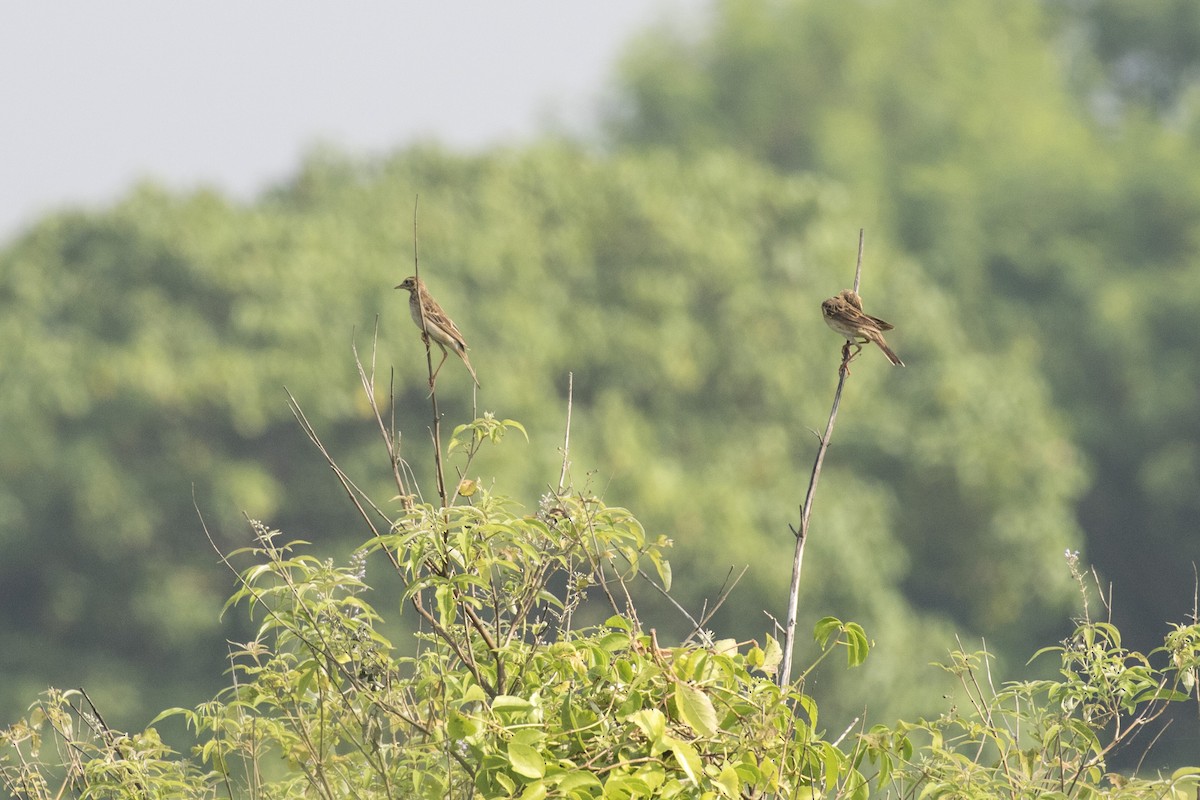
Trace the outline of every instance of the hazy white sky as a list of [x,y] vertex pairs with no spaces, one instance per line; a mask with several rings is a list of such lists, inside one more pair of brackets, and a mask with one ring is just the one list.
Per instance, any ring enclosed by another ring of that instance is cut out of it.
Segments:
[[0,7],[0,243],[42,213],[63,206],[111,202],[140,178],[151,178],[180,189],[206,183],[244,197],[293,171],[306,148],[325,141],[354,152],[378,152],[421,138],[435,138],[457,148],[472,148],[529,137],[549,118],[563,120],[574,129],[587,125],[610,78],[622,46],[633,33],[666,14],[696,16],[708,4],[702,0],[379,0],[256,0],[236,3],[217,0],[15,0]]

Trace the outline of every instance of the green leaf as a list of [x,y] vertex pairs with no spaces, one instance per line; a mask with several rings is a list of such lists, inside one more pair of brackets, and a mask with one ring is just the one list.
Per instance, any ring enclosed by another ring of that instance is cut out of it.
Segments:
[[769,633],[766,637],[766,643],[761,670],[768,675],[775,675],[783,658],[783,651],[779,644]]
[[670,591],[672,583],[672,569],[669,561],[663,558],[659,552],[655,551],[651,551],[648,555],[655,568],[662,583],[662,589],[665,591]]
[[795,696],[799,708],[807,718],[807,721],[810,728],[816,728],[818,721],[818,707],[815,700],[809,695],[801,693]]
[[738,644],[736,639],[730,638],[714,641],[712,649],[717,655],[735,655],[738,651]]
[[[527,441],[529,440],[528,434],[524,426],[518,421],[510,419],[506,419],[501,422],[503,426],[517,429],[521,432]],[[418,326],[418,332],[420,332],[420,328]]]
[[604,786],[604,800],[628,800],[635,797],[639,799],[649,797],[651,789],[645,782],[635,777],[617,773],[608,776]]
[[515,722],[524,722],[528,720],[535,707],[530,701],[520,697],[501,695],[493,699],[491,705],[493,712],[501,718],[505,724],[511,724]]
[[447,736],[453,739],[463,739],[478,733],[481,727],[480,721],[476,719],[463,714],[457,711],[451,710],[448,716],[446,732]]
[[492,701],[491,707],[496,711],[507,710],[520,710],[525,711],[533,708],[533,704],[528,700],[522,697],[507,695],[498,695]]
[[[667,770],[661,762],[656,761],[644,764],[638,768],[633,777],[643,782],[651,791],[653,797],[668,797],[675,796],[665,789],[671,785],[667,778]],[[664,787],[664,791],[655,793],[654,790]]]
[[699,786],[699,778],[702,773],[702,763],[695,749],[688,743],[668,736],[666,744],[690,781],[695,785]]
[[453,625],[456,618],[456,610],[455,595],[453,587],[447,584],[442,584],[436,587],[435,592],[436,601],[439,614],[439,621],[445,628]]
[[847,658],[847,666],[852,668],[865,662],[870,648],[868,639],[864,630],[858,623],[850,622],[845,625],[845,632],[847,636],[848,651]]
[[833,785],[837,783],[837,778],[846,762],[846,756],[835,746],[827,742],[820,742],[818,746],[819,756],[823,770],[824,780],[827,785]]
[[558,787],[559,791],[566,794],[578,789],[600,788],[602,785],[599,779],[595,775],[588,771],[584,770],[578,770],[567,773],[559,782]]
[[543,781],[539,780],[529,785],[526,789],[520,796],[520,800],[544,800],[547,796],[547,790]]
[[500,784],[505,792],[505,796],[511,796],[516,791],[516,783],[506,774],[502,772],[495,772],[492,776],[496,783]]
[[710,699],[702,690],[689,684],[681,682],[676,685],[674,697],[680,717],[690,728],[700,736],[709,737],[715,735],[718,725],[717,715]]
[[665,734],[667,721],[666,717],[659,709],[643,709],[629,715],[627,719],[635,725],[652,744],[657,744],[661,742]]
[[842,629],[842,622],[835,617],[829,616],[823,618],[815,624],[813,636],[815,641],[819,644],[822,649],[826,647],[830,637]]
[[476,683],[471,683],[467,688],[458,702],[461,706],[471,702],[483,702],[487,700],[487,695],[483,688]]
[[878,772],[874,780],[878,786],[886,786],[893,770],[894,762],[891,754],[886,752],[878,753]]
[[746,654],[746,664],[752,668],[761,670],[765,661],[764,652],[760,647],[754,646],[749,649]]
[[513,741],[522,744],[530,746],[536,746],[545,740],[546,735],[540,726],[533,726],[524,728],[515,732],[513,736]]
[[846,781],[846,789],[849,789],[849,793],[841,795],[848,798],[848,800],[868,800],[869,796],[869,786],[867,781],[863,775],[856,769],[852,769]]
[[730,798],[741,798],[741,782],[737,772],[731,764],[726,763],[721,770],[716,779],[715,783],[721,793]]
[[514,772],[528,778],[539,779],[545,776],[545,762],[541,755],[533,748],[528,745],[513,741],[509,743],[507,749],[511,766]]

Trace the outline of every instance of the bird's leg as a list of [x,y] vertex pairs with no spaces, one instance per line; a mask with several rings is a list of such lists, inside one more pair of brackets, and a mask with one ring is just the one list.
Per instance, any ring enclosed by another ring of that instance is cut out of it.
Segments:
[[863,349],[863,345],[870,340],[864,339],[860,341],[856,339],[853,343],[855,349],[853,353],[850,357],[851,361],[855,358],[860,354]]
[[437,376],[445,362],[448,356],[448,354],[444,346],[439,343],[439,346],[442,351],[442,358],[437,367],[433,372],[430,379],[430,387],[433,388]]
[[[863,343],[860,343],[857,339],[847,339],[844,344],[842,350],[842,363],[839,368],[839,374],[843,373],[848,376],[850,372],[849,366],[850,362],[860,354],[863,348]],[[851,353],[851,347],[855,348]]]

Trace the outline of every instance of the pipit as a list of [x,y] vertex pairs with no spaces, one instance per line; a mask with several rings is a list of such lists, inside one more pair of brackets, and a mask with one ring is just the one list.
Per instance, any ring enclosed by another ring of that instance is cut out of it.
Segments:
[[862,301],[858,294],[851,290],[844,290],[837,295],[822,302],[822,312],[827,325],[860,350],[863,343],[873,342],[880,348],[893,365],[904,366],[903,362],[888,346],[883,336],[883,331],[892,330],[894,326],[881,319],[865,314],[862,309]]
[[432,339],[442,349],[443,357],[431,377],[431,387],[447,356],[447,348],[453,351],[463,362],[469,371],[477,388],[480,384],[467,355],[467,347],[464,337],[455,324],[428,292],[423,282],[411,275],[394,288],[408,290],[410,294],[410,313],[419,330],[423,330],[423,336]]

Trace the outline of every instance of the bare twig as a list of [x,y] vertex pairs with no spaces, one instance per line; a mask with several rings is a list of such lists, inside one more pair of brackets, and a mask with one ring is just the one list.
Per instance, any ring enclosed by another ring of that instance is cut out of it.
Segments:
[[859,723],[862,718],[862,715],[855,717],[847,726],[840,736],[837,737],[831,744],[835,747],[839,747],[841,743],[855,726]]
[[699,632],[706,646],[711,646],[712,640],[703,629],[703,621],[699,621],[663,587],[653,580],[650,575],[638,567],[638,574],[652,587],[660,594],[693,625],[693,630],[683,643]]
[[[1173,720],[1167,720],[1162,727],[1149,743],[1140,757],[1136,765],[1134,774],[1140,774],[1145,760],[1162,736],[1165,735]],[[1198,793],[1200,793],[1200,787],[1198,787]],[[1158,716],[1156,713],[1155,718]]]
[[692,623],[693,629],[682,642],[685,646],[693,637],[699,635],[705,647],[712,647],[714,643],[711,636],[704,628],[728,598],[749,567],[743,567],[740,573],[730,582],[729,577],[733,571],[732,567],[730,571],[716,601],[711,609],[705,608],[698,620],[663,587],[658,584],[645,570],[638,568],[638,574],[670,603],[677,610]]
[[571,417],[573,402],[573,372],[568,372],[568,391],[563,451],[563,460],[558,485],[557,494],[561,495],[564,489],[566,477],[569,466],[569,443],[571,424]]
[[1190,617],[1193,624],[1200,623],[1200,573],[1197,569],[1197,565],[1194,560],[1192,563],[1194,578],[1194,587],[1193,608]]
[[[372,514],[367,511],[366,505],[381,519],[391,525],[391,520],[370,498],[368,494],[358,487],[336,462],[323,443],[301,408],[298,402],[288,389],[284,387],[289,403],[289,407],[305,434],[318,450],[338,479],[357,510],[377,539],[383,535],[372,519]],[[394,567],[399,570],[401,566],[390,549],[384,548]]]
[[748,570],[748,566],[743,566],[740,572],[730,580],[733,573],[733,566],[729,571],[715,602],[711,608],[706,608],[702,614],[700,619],[693,630],[684,640],[685,645],[693,636],[700,635],[706,646],[712,646],[711,637],[705,632],[704,628],[726,601],[742,578]]
[[358,374],[371,409],[374,415],[389,456],[389,460],[397,490],[405,508],[409,510],[412,506],[411,494],[404,476],[404,465],[400,453],[400,437],[395,433],[394,416],[394,402],[392,407],[393,417],[391,430],[384,421],[376,399],[375,363],[377,351],[378,329],[378,317],[377,315],[371,345],[371,355],[369,372],[364,366],[357,349],[357,344],[352,339],[352,349]]
[[87,703],[96,722],[94,728],[101,736],[105,743],[111,745],[118,735],[111,729],[103,718],[99,710],[84,688],[80,687],[78,690],[81,696]]
[[860,229],[855,277],[853,283],[853,291],[857,294],[860,287],[864,247],[865,233],[864,229]]
[[768,611],[764,610],[763,613],[772,623],[777,638],[783,639],[785,635],[784,628],[780,623],[778,619]]

